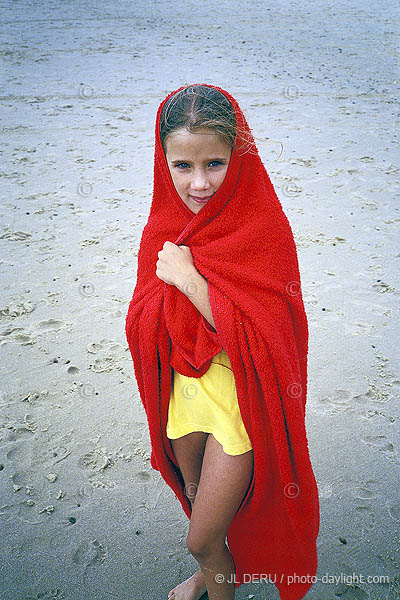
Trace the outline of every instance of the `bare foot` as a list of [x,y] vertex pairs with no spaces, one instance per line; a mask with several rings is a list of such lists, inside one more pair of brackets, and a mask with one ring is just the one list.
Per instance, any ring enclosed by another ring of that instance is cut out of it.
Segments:
[[189,578],[178,585],[169,592],[168,596],[168,600],[198,600],[205,594],[207,590],[205,584],[205,580],[203,572],[200,570],[198,570]]

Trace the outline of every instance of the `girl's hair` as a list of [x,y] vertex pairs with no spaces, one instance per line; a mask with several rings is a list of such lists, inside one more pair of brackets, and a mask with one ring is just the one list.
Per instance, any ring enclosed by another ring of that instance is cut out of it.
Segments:
[[168,136],[178,129],[185,128],[192,133],[201,128],[208,128],[214,130],[232,149],[235,143],[239,146],[239,140],[245,142],[247,146],[252,145],[247,132],[240,132],[237,127],[234,109],[226,96],[217,89],[202,85],[191,85],[184,88],[169,98],[163,107],[160,117],[160,137],[165,152],[166,150],[165,142]]

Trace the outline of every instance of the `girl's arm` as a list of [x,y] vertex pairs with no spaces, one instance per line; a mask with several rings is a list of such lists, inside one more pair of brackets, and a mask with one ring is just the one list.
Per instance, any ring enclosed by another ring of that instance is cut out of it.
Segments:
[[156,275],[163,281],[168,284],[176,286],[182,293],[186,295],[203,316],[215,330],[215,325],[212,314],[210,304],[207,279],[203,277],[194,265],[192,255],[189,247],[183,245],[178,246],[168,240],[163,244],[163,249],[158,252],[158,260],[156,264]]
[[212,313],[209,297],[208,284],[207,279],[202,276],[198,270],[194,268],[194,269],[190,276],[179,286],[177,286],[180,291],[185,294],[204,317],[212,326],[215,330],[215,324]]

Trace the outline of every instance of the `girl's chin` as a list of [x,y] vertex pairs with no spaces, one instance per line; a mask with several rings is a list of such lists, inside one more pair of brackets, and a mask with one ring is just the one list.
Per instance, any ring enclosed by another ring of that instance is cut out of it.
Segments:
[[188,207],[192,212],[196,214],[200,211],[202,210],[203,206],[199,205],[195,205],[197,204],[193,202],[189,204],[188,203]]
[[207,203],[207,202],[202,203],[198,202],[197,202],[190,197],[188,198],[183,200],[186,205],[192,212],[196,213],[200,211]]

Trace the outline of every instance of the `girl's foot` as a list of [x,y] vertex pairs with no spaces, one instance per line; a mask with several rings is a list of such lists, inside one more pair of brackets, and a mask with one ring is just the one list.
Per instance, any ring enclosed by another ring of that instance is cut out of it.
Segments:
[[205,580],[203,572],[199,570],[186,580],[181,583],[171,590],[168,595],[168,600],[198,600],[205,594],[207,590],[205,584]]

